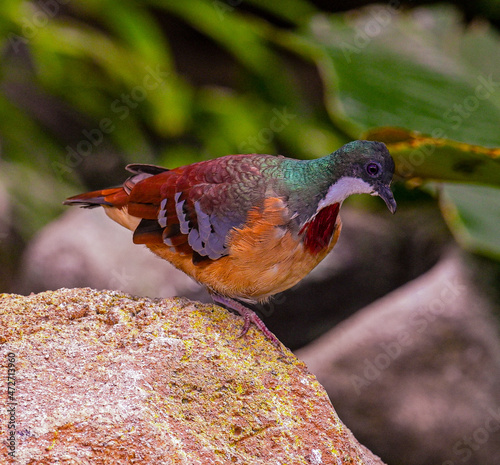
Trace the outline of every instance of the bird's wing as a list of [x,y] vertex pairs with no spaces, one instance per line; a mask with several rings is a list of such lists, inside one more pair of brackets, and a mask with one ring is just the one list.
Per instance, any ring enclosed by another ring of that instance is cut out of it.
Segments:
[[144,176],[137,183],[132,176],[128,182],[131,187],[128,202],[128,213],[142,219],[134,234],[134,242],[147,244],[163,243],[180,253],[187,254],[195,253],[193,259],[217,259],[228,254],[227,238],[230,231],[243,225],[251,209],[261,205],[269,190],[269,185],[262,173],[262,168],[268,163],[273,163],[273,158],[247,157],[241,155],[224,157],[146,176],[149,172],[140,170],[140,165],[133,165],[137,176]]

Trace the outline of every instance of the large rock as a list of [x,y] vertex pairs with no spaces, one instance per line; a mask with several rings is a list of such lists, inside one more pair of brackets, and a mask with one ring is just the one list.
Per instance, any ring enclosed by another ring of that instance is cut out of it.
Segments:
[[[253,327],[243,339],[236,337],[242,326],[241,319],[216,306],[193,303],[184,299],[156,300],[137,298],[117,292],[100,292],[89,289],[62,290],[24,297],[10,294],[0,296],[0,343],[2,360],[11,363],[11,375],[15,381],[15,391],[2,392],[1,402],[11,402],[10,411],[2,404],[0,411],[1,425],[15,421],[15,456],[19,464],[58,464],[62,463],[107,464],[133,463],[144,464],[253,464],[332,464],[382,464],[380,460],[359,444],[337,417],[323,389],[302,363],[284,348],[277,349]],[[0,455],[7,458],[6,440],[0,442]]]
[[423,465],[444,465],[465,464],[498,465],[500,461],[500,340],[498,326],[498,309],[478,282],[482,271],[476,268],[472,275],[470,264],[454,251],[427,273],[367,307],[297,353],[325,387],[339,414],[360,440],[390,464]]

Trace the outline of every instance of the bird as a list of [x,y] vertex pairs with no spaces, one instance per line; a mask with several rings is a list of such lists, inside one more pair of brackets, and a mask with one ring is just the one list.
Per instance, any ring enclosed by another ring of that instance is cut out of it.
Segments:
[[392,214],[396,212],[396,202],[390,187],[395,169],[394,162],[386,146],[378,141],[355,140],[324,157],[306,160],[285,157],[281,155],[251,154],[228,155],[171,169],[149,164],[129,164],[126,168],[132,175],[120,186],[85,193],[68,198],[62,203],[87,208],[102,207],[111,219],[133,232],[133,243],[142,244],[207,288],[215,302],[235,311],[243,317],[244,323],[240,336],[246,334],[252,322],[276,347],[281,343],[247,304],[265,303],[274,295],[290,288],[299,282],[327,256],[337,242],[342,226],[339,211],[344,200],[352,194],[369,194],[381,197]]

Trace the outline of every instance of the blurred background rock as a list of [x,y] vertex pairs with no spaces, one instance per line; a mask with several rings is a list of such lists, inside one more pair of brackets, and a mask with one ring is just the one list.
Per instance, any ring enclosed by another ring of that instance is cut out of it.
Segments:
[[[390,126],[485,147],[500,147],[500,41],[498,35],[500,1],[434,3],[413,1],[380,3],[285,0],[266,2],[259,0],[125,1],[3,0],[0,21],[0,291],[26,293],[62,287],[113,288],[144,296],[182,295],[209,302],[206,292],[171,266],[131,242],[130,233],[107,219],[102,211],[65,210],[61,203],[67,196],[124,182],[127,162],[150,163],[171,167],[233,153],[276,153],[303,158],[322,156],[376,128]],[[450,156],[455,169],[471,177],[457,184],[416,176],[395,182],[398,213],[392,218],[379,200],[363,196],[349,199],[343,210],[343,231],[335,251],[302,283],[258,309],[282,342],[299,352],[326,387],[339,414],[357,437],[389,464],[496,464],[500,462],[500,361],[498,356],[500,171],[496,163],[478,176],[472,148],[451,145],[437,150],[435,156]],[[436,303],[450,279],[461,279],[460,298],[444,300],[436,312]],[[419,167],[418,153],[410,152],[407,160]],[[401,332],[410,334],[411,344],[401,344]],[[397,356],[382,350],[398,346]],[[498,163],[498,152],[487,152]]]

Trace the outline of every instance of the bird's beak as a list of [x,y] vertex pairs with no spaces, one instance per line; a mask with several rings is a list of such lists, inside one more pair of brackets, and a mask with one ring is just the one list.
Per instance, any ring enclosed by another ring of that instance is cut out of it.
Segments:
[[380,196],[383,199],[387,206],[390,212],[393,214],[395,213],[397,206],[397,205],[392,192],[389,186],[380,184],[376,188],[376,195]]

